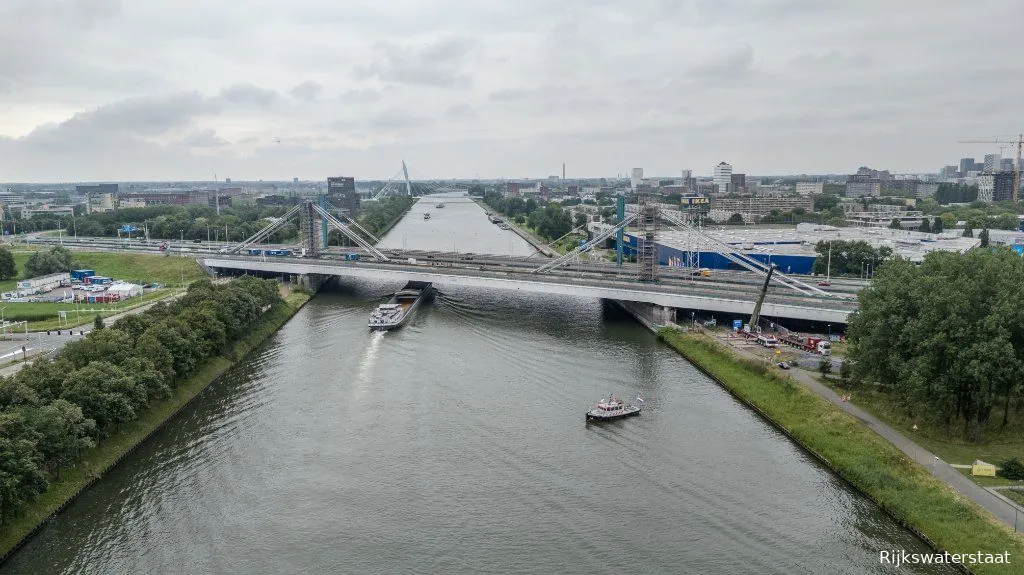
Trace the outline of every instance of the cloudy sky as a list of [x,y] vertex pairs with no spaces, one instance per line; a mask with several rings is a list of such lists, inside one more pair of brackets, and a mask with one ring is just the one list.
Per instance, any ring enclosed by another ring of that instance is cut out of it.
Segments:
[[958,144],[959,139],[986,139],[1023,130],[1024,60],[1020,47],[1024,2],[1017,0],[477,0],[0,0],[0,181],[85,181],[250,179],[316,179],[342,174],[364,179],[391,177],[406,160],[412,178],[541,177],[559,173],[565,161],[568,177],[611,176],[642,166],[649,175],[677,175],[684,167],[704,176],[722,159],[749,174],[851,172],[861,165],[901,172],[932,171],[961,157],[998,152],[998,146]]

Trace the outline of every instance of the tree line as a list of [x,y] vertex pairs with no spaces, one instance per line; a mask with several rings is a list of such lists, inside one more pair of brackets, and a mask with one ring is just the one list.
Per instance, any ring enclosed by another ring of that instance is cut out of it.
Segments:
[[1024,306],[1024,259],[1008,248],[975,249],[963,255],[944,251],[929,253],[920,266],[898,257],[880,267],[873,283],[859,293],[859,310],[851,316],[848,332],[854,386],[878,390],[891,396],[910,416],[930,420],[971,440],[981,440],[986,429],[1006,426],[1024,405]]
[[828,273],[834,276],[848,275],[853,276],[859,276],[867,271],[879,266],[893,254],[892,249],[886,246],[875,247],[864,241],[832,240],[834,241],[821,241],[816,244],[815,249],[818,255],[814,262],[813,273],[823,275]]
[[978,184],[967,184],[943,182],[939,184],[935,197],[937,203],[943,205],[953,203],[970,203],[976,201],[978,197]]
[[84,451],[103,439],[117,434],[120,426],[138,418],[151,403],[167,398],[174,389],[206,360],[223,352],[230,343],[242,337],[263,311],[281,300],[274,282],[245,277],[217,286],[207,280],[192,284],[183,297],[169,304],[159,303],[142,313],[123,318],[111,327],[103,328],[101,321],[85,339],[67,344],[52,361],[36,361],[12,377],[0,378],[0,525],[14,517],[68,467],[79,461]]
[[[68,235],[107,237],[128,237],[121,230],[124,223],[136,227],[137,231],[131,232],[131,238],[142,238],[146,232],[153,239],[166,239],[240,241],[251,236],[267,224],[266,218],[282,216],[289,206],[238,206],[222,208],[219,215],[214,208],[201,205],[166,205],[137,208],[127,208],[106,212],[98,212],[71,219],[64,219],[61,223]],[[297,225],[290,222],[273,234],[268,241],[277,243],[296,238],[298,231]]]
[[557,239],[567,234],[574,229],[574,222],[569,211],[564,209],[557,203],[548,203],[542,207],[537,201],[532,198],[524,200],[518,197],[504,197],[500,193],[491,191],[484,194],[484,202],[493,209],[518,223],[526,223],[541,236],[547,239]]

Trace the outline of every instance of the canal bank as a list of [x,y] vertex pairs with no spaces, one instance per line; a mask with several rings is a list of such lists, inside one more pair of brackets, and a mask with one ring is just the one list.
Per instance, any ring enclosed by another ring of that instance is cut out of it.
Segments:
[[[505,222],[513,232],[519,236],[528,243],[538,252],[549,258],[557,257],[559,255],[554,250],[541,242],[536,238],[532,234],[506,219]],[[478,198],[474,198],[478,205],[486,211],[489,211],[493,209]]]
[[186,407],[207,387],[236,363],[259,346],[282,326],[309,301],[310,295],[295,292],[273,307],[252,326],[248,336],[234,343],[222,354],[209,360],[184,382],[172,391],[171,397],[147,409],[143,416],[124,425],[116,435],[105,439],[99,444],[87,450],[79,463],[74,467],[63,471],[61,477],[51,483],[48,489],[26,508],[20,517],[4,526],[3,534],[0,538],[0,567],[6,561],[52,518],[58,514],[111,470]]
[[1020,561],[1024,556],[1024,540],[973,502],[961,496],[922,467],[910,460],[893,445],[832,404],[784,376],[772,372],[765,365],[740,358],[702,334],[685,334],[669,329],[661,329],[658,337],[736,397],[756,411],[899,522],[939,552],[1000,554],[1009,551],[1012,565],[982,564],[961,567],[967,573],[1022,573]]

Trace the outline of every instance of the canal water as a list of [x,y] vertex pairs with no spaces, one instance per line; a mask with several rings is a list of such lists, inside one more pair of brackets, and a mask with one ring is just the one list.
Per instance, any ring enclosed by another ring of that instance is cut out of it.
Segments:
[[[926,546],[635,323],[594,300],[446,288],[401,331],[369,333],[365,324],[370,310],[400,285],[357,283],[319,294],[264,346],[207,389],[193,405],[61,514],[1,569],[2,573],[416,573],[909,573],[878,564],[879,550],[926,551]],[[611,392],[645,399],[643,416],[605,425],[586,425],[583,412]],[[413,233],[412,219],[405,220],[385,241]]]

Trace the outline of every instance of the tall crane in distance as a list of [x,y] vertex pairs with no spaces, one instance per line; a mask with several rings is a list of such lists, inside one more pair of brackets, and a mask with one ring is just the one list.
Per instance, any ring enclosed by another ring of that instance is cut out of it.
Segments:
[[1014,174],[1013,201],[1018,203],[1019,197],[1021,170],[1021,166],[1022,146],[1024,146],[1024,134],[1020,134],[1016,141],[1010,140],[1002,140],[998,139],[982,141],[980,140],[960,141],[957,143],[982,144],[989,144],[1016,145],[1016,160]]

